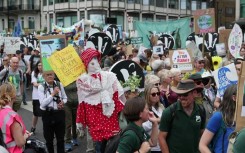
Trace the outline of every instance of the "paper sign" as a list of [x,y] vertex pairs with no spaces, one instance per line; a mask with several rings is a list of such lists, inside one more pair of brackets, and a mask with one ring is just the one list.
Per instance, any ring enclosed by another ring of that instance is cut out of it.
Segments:
[[16,52],[16,50],[20,50],[20,37],[4,37],[4,52],[6,52],[6,54],[15,54]]
[[240,57],[240,51],[242,43],[243,38],[243,34],[241,29],[239,25],[238,24],[234,24],[233,30],[232,28],[228,41],[228,44],[229,50],[232,56],[236,58],[239,57]]
[[48,58],[56,51],[62,50],[66,45],[66,39],[65,35],[55,35],[51,36],[47,36],[39,37],[38,38],[40,41],[41,60],[42,62],[43,72],[52,71],[52,68],[48,62],[47,59]]
[[198,34],[202,34],[206,33],[215,32],[215,12],[214,8],[208,8],[210,9],[196,10],[194,13],[193,11],[194,19],[195,33]]
[[149,49],[143,46],[140,46],[139,48],[138,55],[143,54],[145,55],[145,52],[143,52],[147,49]]
[[216,44],[216,49],[218,57],[219,56],[225,56],[226,54],[225,43],[218,43],[220,44]]
[[192,59],[192,53],[189,51],[183,49],[181,50],[174,50],[169,52],[170,61],[170,65],[172,65],[172,68],[177,68],[181,70],[183,72],[188,72],[193,70]]
[[212,72],[212,74],[214,77],[217,87],[218,90],[217,91],[222,98],[223,96],[225,91],[228,86],[232,84],[237,84],[238,78],[234,63],[230,64],[226,66],[220,68]]
[[162,55],[164,54],[163,47],[164,46],[153,46],[153,54]]
[[57,51],[50,56],[47,60],[50,65],[55,73],[56,74],[63,85],[66,86],[75,81],[82,73],[86,72],[86,71],[85,67],[80,58],[73,47],[71,46],[69,46],[60,51]]
[[237,97],[236,101],[237,103],[236,108],[235,119],[236,123],[236,127],[235,131],[240,131],[243,127],[244,129],[245,123],[245,62],[243,62],[241,68],[241,76],[240,74],[239,79],[237,93]]

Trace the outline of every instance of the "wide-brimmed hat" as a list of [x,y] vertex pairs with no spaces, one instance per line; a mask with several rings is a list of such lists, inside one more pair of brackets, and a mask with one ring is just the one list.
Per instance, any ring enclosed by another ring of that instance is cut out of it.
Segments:
[[200,88],[198,87],[197,87],[194,81],[189,79],[185,79],[187,80],[182,80],[178,83],[177,87],[172,86],[171,89],[171,90],[177,94],[182,94],[187,93],[195,89]]
[[188,78],[188,79],[195,80],[201,80],[202,78],[201,74],[199,73],[193,73],[195,74],[191,74]]

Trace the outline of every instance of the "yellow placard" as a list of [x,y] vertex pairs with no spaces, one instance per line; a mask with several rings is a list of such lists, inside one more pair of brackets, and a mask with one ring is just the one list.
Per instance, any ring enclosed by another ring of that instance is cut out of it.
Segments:
[[82,73],[86,72],[85,66],[73,47],[72,46],[68,46],[60,51],[57,51],[52,54],[47,60],[48,60],[48,62],[58,77],[61,83],[65,86],[66,86],[75,81]]

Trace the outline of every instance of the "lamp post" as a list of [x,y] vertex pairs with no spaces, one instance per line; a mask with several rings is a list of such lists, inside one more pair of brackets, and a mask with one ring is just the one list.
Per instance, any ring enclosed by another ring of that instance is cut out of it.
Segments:
[[9,0],[7,0],[7,23],[8,27],[7,25],[8,29],[8,32],[10,32],[9,21]]

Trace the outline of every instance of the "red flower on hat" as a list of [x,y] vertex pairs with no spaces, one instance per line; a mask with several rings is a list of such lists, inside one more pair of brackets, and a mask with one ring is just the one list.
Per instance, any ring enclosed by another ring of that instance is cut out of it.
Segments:
[[95,57],[97,57],[99,64],[101,60],[101,54],[98,50],[91,48],[90,48],[86,49],[86,50],[82,52],[80,56],[87,70],[87,67],[90,61]]

